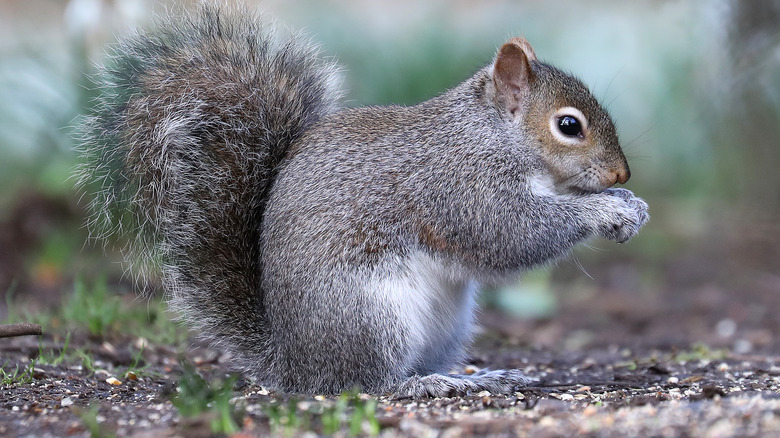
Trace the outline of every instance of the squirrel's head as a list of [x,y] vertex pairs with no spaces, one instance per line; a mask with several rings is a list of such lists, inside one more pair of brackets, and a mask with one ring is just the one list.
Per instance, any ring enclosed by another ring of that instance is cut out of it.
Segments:
[[502,46],[498,53],[493,69],[493,80],[496,91],[495,98],[500,110],[506,111],[511,122],[524,127],[554,181],[557,190],[566,192],[573,191],[600,192],[616,183],[625,183],[631,177],[627,161],[621,149],[612,119],[580,80],[538,60],[530,44],[523,38],[514,38]]

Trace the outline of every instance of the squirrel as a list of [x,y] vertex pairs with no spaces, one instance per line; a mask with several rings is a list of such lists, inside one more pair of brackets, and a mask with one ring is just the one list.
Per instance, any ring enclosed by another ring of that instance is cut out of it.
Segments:
[[333,394],[358,387],[363,392],[411,397],[444,396],[474,392],[510,393],[531,382],[520,370],[485,370],[469,376],[449,373],[464,361],[474,330],[475,299],[482,288],[518,280],[523,272],[565,256],[577,243],[598,236],[621,243],[633,237],[649,218],[647,204],[628,190],[611,186],[628,181],[631,174],[611,118],[580,80],[538,59],[527,40],[514,37],[500,47],[494,61],[454,88],[420,104],[343,108],[339,66],[305,38],[263,25],[259,16],[246,11],[206,5],[191,13],[181,13],[119,42],[97,77],[101,97],[86,121],[79,181],[93,195],[90,226],[93,236],[129,235],[128,260],[160,269],[160,282],[171,304],[204,339],[230,353],[232,365],[265,387],[286,392]]

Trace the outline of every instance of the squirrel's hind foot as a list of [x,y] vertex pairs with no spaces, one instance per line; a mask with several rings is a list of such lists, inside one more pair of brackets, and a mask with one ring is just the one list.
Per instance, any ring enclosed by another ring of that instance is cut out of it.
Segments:
[[416,375],[409,378],[396,389],[393,394],[393,399],[400,399],[432,397],[449,397],[471,395],[485,390],[493,394],[510,394],[523,387],[527,386],[532,381],[517,369],[507,370],[483,371],[473,375],[433,374],[422,376]]

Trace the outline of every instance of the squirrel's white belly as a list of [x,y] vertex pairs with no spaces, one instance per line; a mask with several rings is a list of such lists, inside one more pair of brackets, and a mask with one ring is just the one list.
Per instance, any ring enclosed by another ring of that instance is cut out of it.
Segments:
[[437,260],[424,251],[417,251],[390,264],[391,268],[387,271],[383,271],[376,288],[383,307],[392,311],[402,329],[407,335],[405,344],[408,354],[406,365],[410,371],[420,374],[447,371],[464,357],[464,344],[471,338],[476,295],[479,288],[477,281],[470,279],[464,269]]

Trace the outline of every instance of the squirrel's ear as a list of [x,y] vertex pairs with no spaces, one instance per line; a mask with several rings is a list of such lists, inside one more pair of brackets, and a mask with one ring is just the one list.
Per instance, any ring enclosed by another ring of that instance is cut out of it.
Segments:
[[500,100],[505,103],[509,112],[513,114],[519,109],[524,96],[528,91],[535,78],[530,63],[537,60],[536,56],[530,44],[523,38],[513,38],[502,46],[498,53],[493,70],[493,77]]

